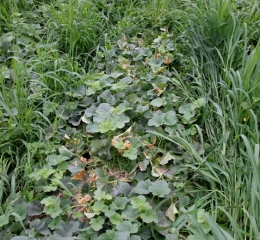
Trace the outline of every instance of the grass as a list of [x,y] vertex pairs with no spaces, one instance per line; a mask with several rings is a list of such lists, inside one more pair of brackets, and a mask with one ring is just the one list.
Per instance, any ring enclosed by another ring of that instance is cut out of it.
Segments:
[[[212,213],[216,212],[216,221],[219,214],[225,217],[226,227],[234,239],[254,239],[260,236],[258,227],[259,221],[259,189],[255,184],[259,178],[259,167],[257,163],[259,159],[259,131],[257,115],[258,104],[253,102],[255,86],[259,84],[259,73],[258,69],[259,59],[259,43],[255,46],[249,45],[254,33],[248,30],[252,27],[242,23],[251,17],[249,13],[245,15],[238,13],[228,1],[214,1],[209,4],[205,1],[195,9],[191,19],[191,27],[187,30],[192,60],[194,64],[192,83],[196,92],[208,99],[200,126],[204,132],[204,142],[214,146],[214,150],[206,154],[203,159],[199,158],[185,139],[173,137],[166,139],[177,142],[189,152],[193,153],[194,158],[199,165],[195,170],[201,178],[210,184],[208,189],[214,196],[214,204],[209,204]],[[214,235],[216,239],[224,239],[217,230]],[[217,227],[216,222],[210,222],[210,224]]]
[[[173,195],[162,200],[156,207],[163,213],[167,201],[177,205],[176,219],[171,222],[171,230],[166,234],[176,234],[177,239],[260,239],[260,188],[259,137],[260,45],[259,39],[260,7],[258,1],[253,1],[201,0],[194,2],[183,0],[174,1],[164,0],[135,1],[99,0],[95,2],[74,0],[64,1],[5,1],[0,8],[0,178],[0,237],[14,227],[3,223],[2,216],[10,213],[10,223],[29,225],[25,218],[12,216],[11,211],[15,202],[24,199],[28,202],[34,202],[63,189],[70,191],[74,185],[66,172],[75,170],[70,162],[54,163],[61,156],[70,158],[76,163],[81,154],[90,152],[90,161],[96,153],[99,165],[106,165],[111,169],[117,167],[123,172],[134,174],[139,171],[132,183],[149,179],[165,179],[164,175],[157,174],[165,167],[155,163],[169,152],[173,154],[170,170],[177,174],[168,181]],[[120,105],[123,114],[130,114],[131,119],[121,128],[111,131],[100,131],[86,132],[85,126],[101,118],[93,109],[100,104],[109,102],[112,107]],[[176,111],[178,125],[150,125],[146,123],[156,111],[167,109]],[[115,179],[102,173],[98,184],[108,194],[114,186],[105,184],[110,181],[114,183]],[[162,226],[156,226],[151,223],[143,227],[151,229],[153,237],[160,239]],[[127,151],[124,144],[128,138],[130,146],[136,146],[136,152],[128,153],[129,159],[123,156]],[[124,141],[115,148],[110,143],[115,136],[120,136]],[[199,98],[206,100],[200,108],[193,107],[192,103]],[[92,173],[96,165],[91,162],[82,168]],[[89,178],[86,193],[93,194],[93,183]],[[161,56],[171,59],[165,66],[159,62]],[[150,103],[159,97],[168,103]],[[42,178],[27,177],[38,171]],[[184,197],[190,199],[187,205],[180,203]],[[192,107],[182,114],[179,108]],[[159,140],[152,144],[152,136],[157,136]],[[182,116],[189,113],[192,117],[188,119]],[[135,126],[128,133],[126,127]],[[52,172],[44,177],[44,170]],[[63,210],[73,207],[65,204]],[[160,234],[152,232],[158,227]],[[49,186],[56,191],[46,190]],[[161,96],[154,91],[162,91]],[[122,84],[124,78],[127,88]],[[167,94],[172,91],[171,99]],[[173,46],[166,39],[171,39]],[[143,110],[148,105],[149,111]],[[51,182],[46,187],[43,183]],[[92,94],[85,93],[91,89]],[[153,195],[151,202],[156,201]]]

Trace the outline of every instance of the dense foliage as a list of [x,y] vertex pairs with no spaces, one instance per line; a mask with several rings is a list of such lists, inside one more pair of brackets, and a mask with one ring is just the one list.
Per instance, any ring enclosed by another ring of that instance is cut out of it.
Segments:
[[0,5],[0,240],[35,240],[118,239],[122,240],[155,239],[180,240],[260,239],[260,147],[259,143],[260,89],[260,6],[258,1],[200,0],[196,1],[182,0],[102,0],[90,1],[84,0],[26,1],[8,0]]

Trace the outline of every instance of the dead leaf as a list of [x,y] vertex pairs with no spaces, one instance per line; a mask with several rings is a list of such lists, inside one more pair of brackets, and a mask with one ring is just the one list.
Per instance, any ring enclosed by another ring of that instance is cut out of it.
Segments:
[[96,214],[95,213],[85,212],[84,213],[84,214],[88,219],[93,218]]
[[146,143],[142,143],[143,146],[148,146],[151,150],[154,149],[156,142],[156,138],[155,136],[153,143],[152,144]]
[[78,165],[77,161],[75,161],[71,164],[74,166],[78,166]]
[[125,150],[129,150],[131,147],[131,142],[128,140],[126,140],[124,144],[125,148]]
[[167,56],[164,61],[164,62],[167,66],[170,62],[170,58],[171,57]]
[[165,215],[173,222],[175,221],[175,215],[178,214],[178,211],[174,203],[173,202],[167,210]]
[[86,194],[86,195],[78,199],[78,203],[80,204],[84,204],[90,201],[91,199],[90,195]]
[[161,55],[160,53],[155,53],[155,58],[158,59],[162,56]]
[[81,155],[80,160],[82,163],[86,163],[87,161],[87,159],[82,156]]
[[74,175],[71,179],[76,180],[83,180],[83,179],[85,175],[85,170],[81,170],[81,171]]

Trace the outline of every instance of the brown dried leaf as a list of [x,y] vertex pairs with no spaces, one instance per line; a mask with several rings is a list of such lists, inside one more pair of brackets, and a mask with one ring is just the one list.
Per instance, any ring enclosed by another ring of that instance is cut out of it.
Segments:
[[85,170],[81,170],[81,171],[74,175],[71,179],[76,180],[83,180],[83,179],[85,175]]

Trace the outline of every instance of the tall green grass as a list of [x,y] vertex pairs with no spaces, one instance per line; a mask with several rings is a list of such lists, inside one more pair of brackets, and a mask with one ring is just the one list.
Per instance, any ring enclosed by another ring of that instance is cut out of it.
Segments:
[[103,39],[103,32],[109,28],[109,24],[105,17],[98,10],[94,3],[89,1],[70,0],[66,2],[55,1],[50,5],[44,5],[44,12],[45,18],[50,20],[47,22],[49,34],[48,32],[48,37],[50,42],[58,42],[59,48],[62,52],[68,53],[71,57],[75,58],[80,57],[81,61],[86,65],[89,57],[91,53],[98,45]]
[[[205,191],[211,192],[203,198],[203,204],[212,215],[208,219],[214,239],[260,239],[260,233],[260,191],[259,184],[260,176],[259,153],[259,105],[258,96],[260,80],[260,41],[255,39],[256,31],[252,30],[255,22],[250,25],[250,19],[255,18],[255,9],[259,9],[258,3],[252,1],[252,6],[247,6],[246,11],[238,11],[238,7],[234,3],[225,0],[217,1],[205,1],[198,1],[197,6],[190,13],[190,27],[186,30],[189,48],[192,54],[190,59],[193,63],[192,79],[190,87],[192,96],[205,97],[207,102],[198,126],[203,134],[199,136],[201,141],[211,146],[210,150],[206,150],[205,156],[200,156],[193,147],[191,142],[179,132],[179,136],[159,135],[183,147],[193,156],[194,165],[186,165],[191,171],[195,171],[197,178],[205,182]],[[198,223],[196,231],[190,230],[201,239],[205,239]],[[192,222],[196,222],[191,216],[189,211],[185,214]],[[258,18],[254,20],[259,22],[259,12]]]

